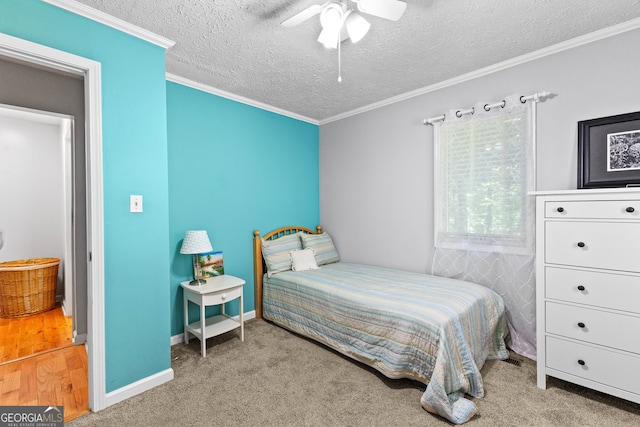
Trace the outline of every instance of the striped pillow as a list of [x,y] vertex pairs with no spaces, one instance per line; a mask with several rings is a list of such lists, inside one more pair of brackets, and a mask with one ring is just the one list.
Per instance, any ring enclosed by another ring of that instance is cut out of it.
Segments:
[[303,248],[300,240],[299,233],[295,233],[289,235],[283,236],[274,240],[264,240],[263,238],[261,244],[262,248],[262,252],[267,268],[267,276],[270,277],[274,274],[279,272],[291,270],[292,264],[289,252],[293,250],[299,250]]
[[302,244],[303,248],[310,248],[314,249],[316,253],[315,257],[318,266],[338,262],[340,261],[340,259],[330,235],[326,233],[319,234],[301,234]]

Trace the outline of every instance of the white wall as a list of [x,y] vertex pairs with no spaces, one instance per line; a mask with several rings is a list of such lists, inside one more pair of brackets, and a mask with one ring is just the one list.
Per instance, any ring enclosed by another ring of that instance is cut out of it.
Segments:
[[538,105],[538,190],[575,189],[577,184],[577,121],[631,112],[640,111],[640,54],[640,30],[636,29],[566,50],[354,116],[320,126],[320,192],[321,224],[334,238],[338,251],[344,261],[368,263],[430,273],[433,250],[433,128],[420,124],[423,118],[438,116],[449,109],[470,107],[479,101],[496,101],[512,93],[528,94],[543,91],[557,93],[556,97]]
[[[0,252],[0,262],[23,259],[53,257],[65,260],[65,237],[63,155],[63,141],[60,121],[54,122],[33,121],[27,117],[21,118],[4,110],[0,110],[0,228],[3,232],[4,244]],[[58,293],[62,291],[62,269],[60,267]]]

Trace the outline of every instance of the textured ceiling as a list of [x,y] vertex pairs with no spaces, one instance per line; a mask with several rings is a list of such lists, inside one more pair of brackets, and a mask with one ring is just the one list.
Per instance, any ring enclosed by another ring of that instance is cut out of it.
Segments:
[[318,16],[294,28],[281,27],[279,23],[312,4],[325,0],[284,0],[262,1],[236,0],[78,0],[78,2],[177,42],[168,50],[166,60],[167,72],[206,85],[285,110],[319,122],[371,104],[434,84],[610,26],[640,17],[640,0],[408,0],[405,15],[397,23],[363,14],[371,24],[370,32],[357,45],[347,41],[342,44],[342,83],[338,83],[338,55],[336,50],[327,50],[315,41],[320,31]]

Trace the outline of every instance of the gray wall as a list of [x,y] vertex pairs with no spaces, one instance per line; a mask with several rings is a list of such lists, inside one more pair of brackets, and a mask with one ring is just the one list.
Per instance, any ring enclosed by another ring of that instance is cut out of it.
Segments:
[[430,273],[433,249],[433,128],[420,124],[423,118],[438,116],[449,109],[470,107],[479,101],[494,101],[513,93],[527,94],[544,91],[555,93],[556,97],[538,105],[538,168],[537,189],[542,190],[575,189],[577,184],[577,121],[631,112],[640,111],[640,57],[637,53],[640,45],[640,30],[634,30],[537,59],[500,71],[341,120],[320,125],[320,193],[321,223],[333,237],[343,261],[367,263]]

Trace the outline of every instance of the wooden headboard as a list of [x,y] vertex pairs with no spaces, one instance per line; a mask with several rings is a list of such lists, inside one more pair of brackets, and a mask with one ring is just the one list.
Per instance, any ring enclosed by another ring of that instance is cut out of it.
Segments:
[[[255,230],[253,233],[253,250],[254,270],[255,304],[256,318],[262,318],[262,297],[263,277],[266,268],[262,254],[260,230]],[[286,226],[272,231],[264,236],[264,240],[274,240],[283,236],[301,232],[309,234],[318,234],[322,233],[322,226],[317,226],[315,232],[307,228],[298,226]]]

